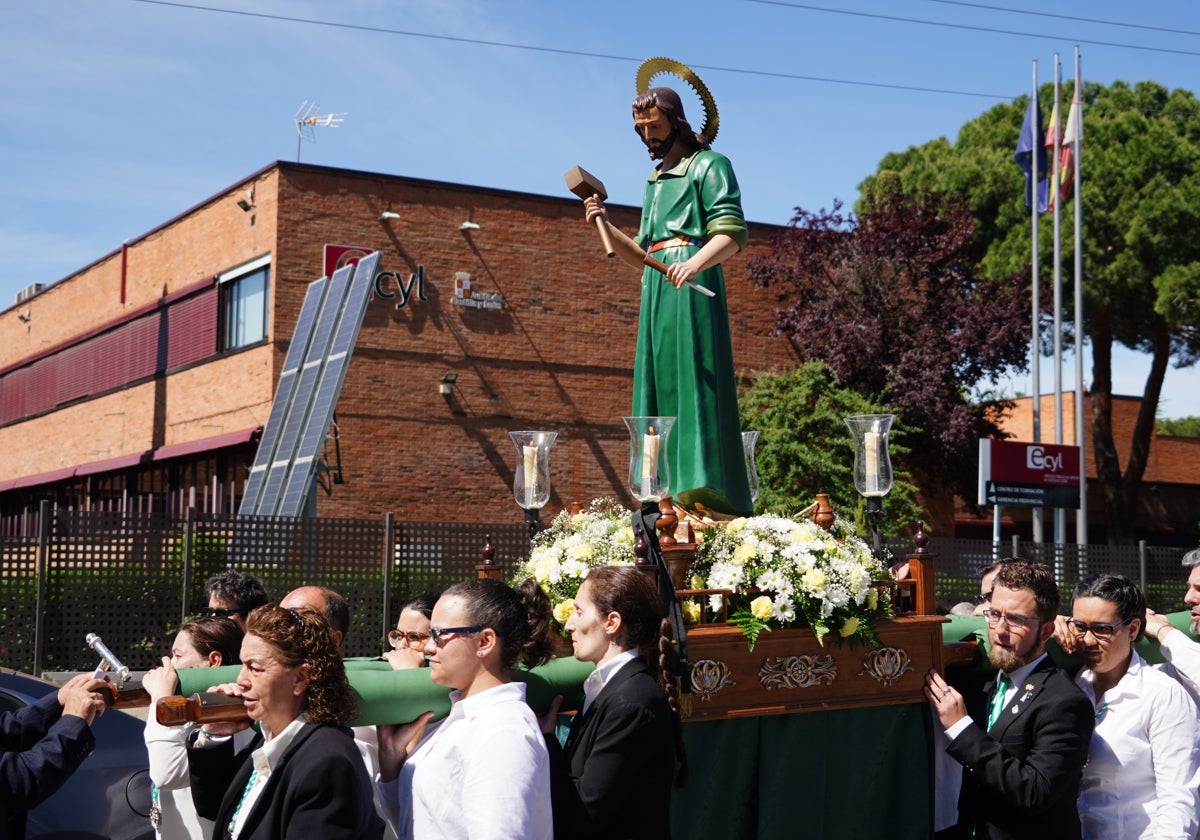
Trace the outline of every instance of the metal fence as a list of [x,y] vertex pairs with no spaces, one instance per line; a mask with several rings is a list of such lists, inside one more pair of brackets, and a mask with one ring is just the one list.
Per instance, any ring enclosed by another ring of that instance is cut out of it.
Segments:
[[135,671],[154,666],[168,652],[176,627],[206,605],[203,586],[209,576],[230,566],[260,578],[274,599],[301,585],[325,585],[341,593],[350,603],[352,620],[344,648],[347,656],[379,655],[398,608],[410,596],[473,577],[488,540],[507,577],[527,552],[529,532],[525,523],[398,523],[390,514],[375,520],[238,517],[232,514],[174,517],[166,515],[55,511],[44,505],[35,537],[0,537],[0,666],[38,673],[92,669],[99,660],[83,641],[88,633],[98,633],[110,649]]
[[[1191,547],[1148,546],[1144,541],[1134,546],[1087,545],[1035,543],[1013,537],[1012,541],[997,544],[984,540],[955,540],[947,538],[929,538],[928,550],[937,556],[935,578],[938,604],[947,609],[962,601],[971,601],[979,591],[981,572],[1002,558],[1012,557],[1043,562],[1055,569],[1065,611],[1069,604],[1070,595],[1079,581],[1091,575],[1104,573],[1121,574],[1136,582],[1146,595],[1148,606],[1160,612],[1172,612],[1184,609],[1183,598],[1186,588],[1186,573],[1181,564],[1181,558]],[[888,545],[894,556],[899,557],[913,550],[909,542],[895,542]]]
[[[167,653],[176,627],[204,606],[203,584],[210,575],[231,566],[261,578],[275,599],[300,585],[319,584],[340,591],[351,604],[352,626],[344,646],[347,656],[377,655],[404,599],[473,576],[488,540],[507,578],[527,553],[529,532],[525,523],[398,523],[391,514],[370,520],[237,517],[230,514],[172,516],[138,513],[55,511],[46,503],[40,512],[36,536],[0,536],[0,666],[34,672],[87,670],[99,661],[83,642],[87,633],[100,633],[108,647],[135,671],[154,666]],[[1056,568],[1066,598],[1079,579],[1089,573],[1117,571],[1141,583],[1151,607],[1163,611],[1181,610],[1185,577],[1179,561],[1186,548],[1009,544],[932,538],[927,548],[936,556],[937,602],[947,608],[978,593],[979,572],[1004,555],[1045,561]],[[888,546],[897,558],[912,551],[912,543],[897,541]]]

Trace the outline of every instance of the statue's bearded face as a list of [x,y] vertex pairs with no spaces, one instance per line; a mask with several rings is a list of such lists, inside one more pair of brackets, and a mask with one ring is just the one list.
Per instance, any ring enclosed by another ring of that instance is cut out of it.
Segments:
[[658,107],[651,107],[634,115],[635,129],[648,149],[652,159],[661,159],[668,153],[678,134],[678,130],[671,123],[667,116]]

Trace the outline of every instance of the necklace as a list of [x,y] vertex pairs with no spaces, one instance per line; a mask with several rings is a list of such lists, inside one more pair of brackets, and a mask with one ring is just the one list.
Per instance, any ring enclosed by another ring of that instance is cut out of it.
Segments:
[[227,827],[226,836],[227,840],[231,840],[235,835],[235,829],[238,818],[248,798],[250,793],[255,787],[258,777],[257,770],[253,770],[250,775],[242,795],[235,809],[232,814]]

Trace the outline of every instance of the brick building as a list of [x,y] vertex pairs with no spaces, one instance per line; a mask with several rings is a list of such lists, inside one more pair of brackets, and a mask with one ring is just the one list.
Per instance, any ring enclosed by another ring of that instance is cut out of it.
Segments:
[[[235,511],[307,285],[327,272],[327,245],[382,251],[382,263],[336,411],[337,442],[327,441],[323,461],[340,469],[343,482],[316,496],[320,516],[371,517],[390,510],[407,519],[502,520],[521,517],[511,494],[515,455],[508,431],[540,428],[560,433],[550,461],[554,495],[542,519],[569,502],[609,494],[623,498],[629,437],[620,418],[629,411],[639,292],[639,277],[619,260],[606,260],[576,198],[550,197],[277,161],[45,289],[32,288],[22,302],[0,314],[0,411],[0,526],[12,533],[42,498],[80,509],[181,510],[191,504],[202,512]],[[744,371],[791,365],[796,359],[788,342],[770,337],[773,301],[745,279],[744,256],[763,250],[775,227],[751,225],[751,247],[726,267],[736,364]],[[638,208],[610,207],[612,221],[628,232],[637,229]]]

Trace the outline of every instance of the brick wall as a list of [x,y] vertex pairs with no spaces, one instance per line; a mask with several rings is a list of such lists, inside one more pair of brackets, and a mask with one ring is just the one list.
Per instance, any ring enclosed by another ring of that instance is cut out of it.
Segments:
[[[121,301],[122,255],[119,249],[30,300],[31,323],[19,324],[16,308],[0,313],[0,328],[21,338],[0,349],[0,367],[23,361],[177,290],[266,253],[272,253],[270,344],[0,429],[0,446],[19,454],[0,466],[0,480],[205,437],[263,422],[307,284],[322,274],[325,244],[355,245],[383,251],[382,270],[407,277],[423,265],[427,301],[372,300],[337,408],[345,483],[317,501],[322,516],[372,516],[391,509],[402,517],[462,520],[521,515],[510,493],[515,453],[507,431],[534,428],[560,432],[550,460],[554,494],[543,519],[570,501],[623,493],[628,439],[621,417],[629,411],[639,292],[639,272],[603,255],[595,230],[584,223],[579,201],[280,162],[233,186],[131,243],[124,260],[125,301]],[[794,364],[794,355],[786,341],[771,338],[774,299],[747,283],[741,254],[726,266],[736,365],[744,371]],[[474,292],[503,294],[506,306],[497,312],[453,306],[455,272],[469,272]],[[612,221],[631,234],[637,230],[637,208],[611,207]],[[748,255],[764,249],[773,228],[754,226]],[[438,386],[447,371],[458,375],[451,395],[442,396]],[[254,210],[247,214],[235,204],[252,185]],[[395,221],[378,219],[385,208],[401,214]],[[458,230],[467,219],[481,226],[476,231]]]

